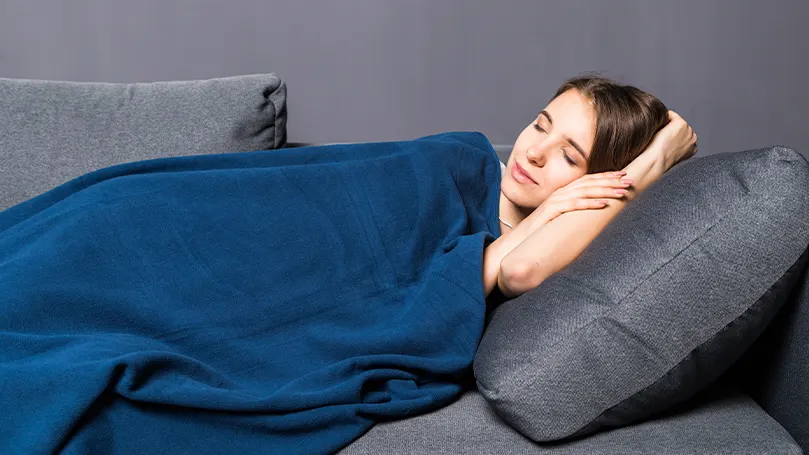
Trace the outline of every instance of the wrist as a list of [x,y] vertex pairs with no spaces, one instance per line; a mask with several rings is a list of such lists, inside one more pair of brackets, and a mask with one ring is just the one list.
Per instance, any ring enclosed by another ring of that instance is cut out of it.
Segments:
[[651,161],[654,163],[653,165],[664,172],[671,168],[673,165],[670,155],[664,150],[658,147],[654,147],[647,150],[649,153]]
[[626,173],[626,177],[633,179],[635,182],[630,189],[632,189],[627,195],[626,199],[631,200],[637,193],[642,191],[665,173],[669,165],[666,155],[657,149],[647,149],[627,166],[623,169]]
[[544,213],[544,206],[540,205],[530,213],[520,225],[526,225],[527,230],[525,234],[529,235],[542,227],[548,223],[547,218]]

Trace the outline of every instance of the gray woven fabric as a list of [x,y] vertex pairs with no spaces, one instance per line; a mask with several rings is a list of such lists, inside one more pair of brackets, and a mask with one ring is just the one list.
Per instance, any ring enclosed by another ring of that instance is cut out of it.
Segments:
[[686,399],[721,375],[762,332],[785,300],[794,279],[809,242],[809,164],[799,153],[785,147],[695,157],[677,165],[622,211],[577,260],[533,290],[496,308],[482,339],[473,367],[478,387],[497,413],[517,429],[535,441],[552,441],[638,421]]
[[278,148],[286,142],[286,86],[275,74],[257,74],[205,80],[138,83],[131,84],[8,79],[0,79],[0,182],[0,210],[30,198],[82,174],[104,167],[125,162],[168,156],[220,153]]
[[643,454],[673,455],[678,454],[798,454],[803,453],[786,431],[746,395],[735,393],[723,396],[641,423],[562,443],[536,443],[523,436],[500,419],[491,409],[482,395],[477,390],[469,390],[451,405],[423,415],[377,424],[361,437],[338,453],[342,455],[443,454],[452,455],[465,454],[498,455]]
[[752,397],[774,418],[791,433],[793,437],[805,451],[809,453],[809,379],[809,308],[809,268],[804,268],[799,284],[795,286],[789,299],[765,332],[755,344],[745,355],[745,359],[737,364],[737,370],[728,373],[744,380]]

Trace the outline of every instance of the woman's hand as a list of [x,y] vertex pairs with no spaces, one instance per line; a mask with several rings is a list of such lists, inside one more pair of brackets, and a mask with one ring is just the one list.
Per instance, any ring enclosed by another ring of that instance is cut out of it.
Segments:
[[548,223],[563,213],[578,210],[598,209],[604,207],[608,198],[621,198],[627,193],[627,189],[634,181],[630,179],[626,180],[620,179],[627,173],[624,171],[610,171],[596,174],[587,174],[556,190],[538,207],[526,218],[533,230],[539,228]]
[[669,169],[679,162],[689,158],[696,154],[697,150],[697,136],[683,118],[674,111],[668,110],[669,123],[656,133],[646,151],[652,150],[661,156],[665,165],[665,170]]

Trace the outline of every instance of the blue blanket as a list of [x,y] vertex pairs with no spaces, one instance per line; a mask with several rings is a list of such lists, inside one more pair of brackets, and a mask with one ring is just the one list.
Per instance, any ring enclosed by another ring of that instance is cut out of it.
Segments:
[[166,158],[122,164],[88,173],[0,213],[0,453],[50,454],[178,453],[331,453],[351,443],[379,421],[405,418],[446,406],[460,395],[468,378],[486,317],[482,280],[482,249],[500,235],[497,219],[500,178],[500,161],[486,138],[478,133],[444,133],[411,141],[341,145]]

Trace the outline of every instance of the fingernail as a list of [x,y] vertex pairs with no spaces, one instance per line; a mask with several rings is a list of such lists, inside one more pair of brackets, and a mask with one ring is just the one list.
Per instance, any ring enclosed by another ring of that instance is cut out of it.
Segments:
[[616,171],[618,172],[614,172],[614,175],[618,177],[625,175],[626,175],[626,171]]
[[623,178],[625,179],[621,179],[621,183],[628,184],[632,185],[635,181],[634,179],[628,178]]
[[614,190],[617,194],[622,195],[627,193],[627,190],[623,189],[614,189]]

